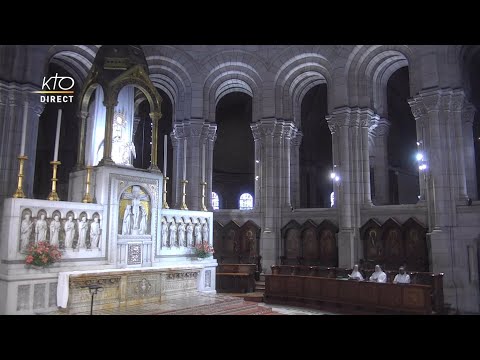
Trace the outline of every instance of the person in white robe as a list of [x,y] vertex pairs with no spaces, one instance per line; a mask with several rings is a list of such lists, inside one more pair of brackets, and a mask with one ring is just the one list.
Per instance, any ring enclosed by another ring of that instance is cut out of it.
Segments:
[[399,274],[396,275],[393,281],[393,283],[397,283],[408,284],[410,283],[410,276],[405,272],[405,268],[403,266],[399,268]]
[[356,264],[355,263],[352,273],[347,277],[351,280],[354,280],[363,281],[364,279],[362,275],[359,271],[359,266]]
[[375,272],[370,276],[369,280],[373,282],[384,283],[386,283],[387,277],[385,272],[383,272],[383,271],[379,265],[376,265],[375,268]]

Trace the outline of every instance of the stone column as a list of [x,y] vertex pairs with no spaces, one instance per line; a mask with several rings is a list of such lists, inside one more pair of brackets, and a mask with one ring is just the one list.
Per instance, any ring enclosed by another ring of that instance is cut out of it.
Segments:
[[284,164],[283,168],[284,174],[283,176],[284,182],[283,181],[284,187],[284,199],[282,205],[288,209],[292,209],[291,192],[291,155],[291,148],[292,138],[296,135],[294,135],[297,130],[293,122],[287,122],[284,124],[283,135],[283,143],[284,147],[283,151],[284,157]]
[[[183,144],[179,133],[181,128],[175,128],[175,124],[173,129],[170,135],[172,146],[173,151],[172,156],[172,172],[169,176],[169,181],[172,185],[171,187],[172,191],[171,198],[172,204],[170,204],[170,208],[178,208],[181,203],[181,171],[182,165],[178,166],[179,154],[184,151],[179,149],[179,144]],[[182,137],[183,135],[183,127],[181,130]]]
[[161,118],[162,114],[159,112],[151,112],[149,115],[152,121],[152,135],[151,158],[151,164],[149,168],[150,171],[160,172],[160,169],[158,167],[158,123]]
[[113,121],[115,108],[118,103],[117,99],[108,99],[105,93],[105,99],[103,103],[106,109],[105,132],[104,145],[104,152],[102,160],[98,164],[102,166],[104,165],[111,166],[115,164],[111,157],[112,149],[112,141]]
[[390,123],[386,118],[380,118],[375,129],[375,143],[374,147],[375,159],[374,170],[375,192],[375,205],[384,205],[389,203],[389,189],[388,156],[388,148],[387,148]]
[[453,163],[457,170],[453,174],[456,178],[458,186],[457,195],[457,200],[458,200],[464,203],[468,199],[467,192],[466,177],[464,144],[464,140],[462,124],[462,113],[465,97],[463,91],[457,89],[453,91],[452,96],[452,112],[451,110],[452,119],[451,123],[455,136],[454,140],[455,154],[456,155],[453,159]]
[[291,146],[291,153],[290,160],[291,158],[290,175],[291,199],[291,203],[293,208],[300,208],[300,167],[299,150],[303,136],[303,133],[299,130],[293,130],[292,138],[290,142]]
[[213,211],[212,204],[212,199],[211,195],[213,190],[213,162],[214,148],[216,137],[217,125],[214,123],[206,123],[204,127],[206,133],[205,135],[204,142],[206,149],[206,168],[205,173],[207,185],[206,188],[206,194],[205,205],[209,211]]
[[351,145],[349,135],[349,129],[351,113],[351,109],[344,107],[335,110],[331,116],[327,116],[327,120],[332,136],[332,141],[334,161],[334,165],[336,165],[336,170],[340,175],[340,180],[335,186],[335,192],[338,211],[339,228],[338,239],[339,263],[339,267],[349,267],[353,266],[355,259],[355,243],[354,230],[352,226],[352,209],[353,205],[352,200],[353,195],[351,191],[351,172],[350,153],[349,149]]
[[465,103],[463,107],[461,116],[464,151],[465,167],[466,184],[468,197],[472,199],[478,199],[477,188],[476,166],[474,140],[473,127],[475,112],[475,107],[469,103]]
[[87,123],[89,115],[89,112],[81,112],[76,116],[79,120],[80,124],[80,129],[79,140],[77,149],[77,162],[75,166],[74,171],[82,170],[85,166],[85,159],[86,143]]
[[255,150],[255,178],[254,209],[258,211],[262,211],[262,204],[264,203],[262,190],[263,174],[262,170],[263,166],[262,156],[263,154],[263,140],[261,128],[256,124],[252,124],[251,127],[254,140]]
[[375,128],[377,125],[379,117],[374,115],[373,111],[369,110],[364,110],[361,114],[360,124],[361,126],[360,132],[361,131],[362,164],[363,184],[363,205],[372,206],[371,192],[370,175],[370,167],[369,144],[369,133],[371,128]]

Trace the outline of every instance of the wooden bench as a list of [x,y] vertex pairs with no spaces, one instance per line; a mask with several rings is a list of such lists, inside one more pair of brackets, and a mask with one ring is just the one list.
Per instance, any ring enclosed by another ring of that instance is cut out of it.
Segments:
[[[352,269],[317,266],[291,265],[274,265],[271,267],[272,271],[272,275],[287,275],[308,276],[330,278],[334,279],[341,278],[347,278],[352,271]],[[410,276],[411,280],[411,284],[424,285],[429,286],[431,291],[430,295],[432,308],[435,313],[440,314],[444,313],[443,273],[415,272],[407,272]],[[394,278],[398,273],[398,270],[384,270],[387,276],[387,283],[392,283]],[[368,279],[375,270],[364,270],[360,269],[360,271],[364,277],[364,279]]]
[[216,277],[216,288],[217,292],[247,293],[255,291],[255,272],[258,267],[254,264],[221,264],[217,266]]
[[298,306],[322,307],[329,304],[336,306],[346,306],[352,309],[374,312],[400,313],[411,314],[432,314],[432,305],[430,297],[431,287],[427,285],[380,283],[343,280],[328,278],[309,276],[285,275],[266,275],[266,290],[264,299],[266,303],[274,303]]

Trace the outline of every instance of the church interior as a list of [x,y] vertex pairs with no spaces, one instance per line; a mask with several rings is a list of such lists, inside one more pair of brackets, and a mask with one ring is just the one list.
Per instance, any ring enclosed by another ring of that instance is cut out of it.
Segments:
[[0,300],[0,314],[16,315],[125,314],[223,315],[336,314],[412,314],[435,315],[480,314],[480,45],[0,45]]

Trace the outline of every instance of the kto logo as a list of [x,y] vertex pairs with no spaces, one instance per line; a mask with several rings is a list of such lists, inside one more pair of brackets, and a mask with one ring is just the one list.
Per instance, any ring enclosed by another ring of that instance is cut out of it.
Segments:
[[73,101],[73,95],[65,95],[68,94],[74,94],[73,88],[75,84],[73,77],[58,76],[58,72],[55,75],[48,78],[46,77],[43,78],[42,89],[41,91],[34,91],[34,93],[44,94],[46,95],[41,95],[40,100],[43,103],[68,103]]

